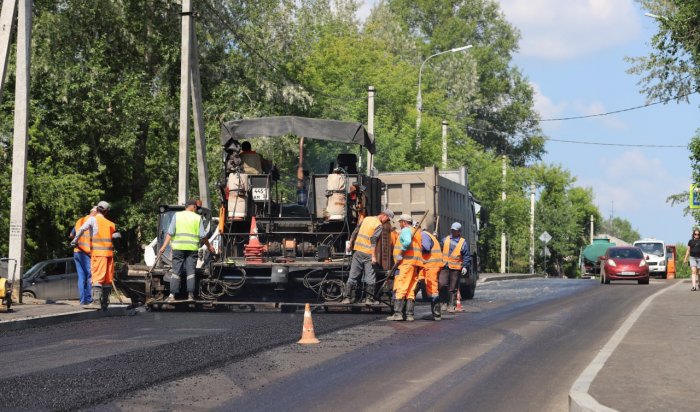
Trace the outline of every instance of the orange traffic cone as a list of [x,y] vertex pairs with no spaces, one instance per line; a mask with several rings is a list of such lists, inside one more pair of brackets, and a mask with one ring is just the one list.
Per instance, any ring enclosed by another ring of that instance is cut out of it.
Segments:
[[256,219],[253,215],[251,222],[250,234],[249,239],[249,243],[244,246],[244,255],[246,263],[263,263],[263,253],[265,250],[265,245],[261,244],[258,238],[258,232],[257,228]]
[[455,310],[455,312],[463,312],[465,311],[462,306],[461,301],[461,294],[458,287],[457,300]]
[[315,336],[310,309],[310,305],[307,303],[305,306],[304,319],[301,339],[297,342],[300,344],[318,344],[319,340]]

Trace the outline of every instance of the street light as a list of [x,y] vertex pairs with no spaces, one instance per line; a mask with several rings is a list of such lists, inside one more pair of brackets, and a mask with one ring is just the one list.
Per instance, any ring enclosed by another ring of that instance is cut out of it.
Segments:
[[471,45],[467,45],[460,47],[454,48],[449,50],[436,53],[426,58],[422,63],[419,72],[419,80],[417,98],[416,106],[417,110],[416,133],[417,145],[420,145],[419,133],[421,122],[422,107],[421,84],[422,74],[423,68],[427,61],[432,58],[436,56],[448,53],[459,52],[474,47]]

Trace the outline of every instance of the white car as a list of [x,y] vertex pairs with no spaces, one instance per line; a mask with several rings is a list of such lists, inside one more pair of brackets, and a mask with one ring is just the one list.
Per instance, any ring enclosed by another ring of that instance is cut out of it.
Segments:
[[634,242],[634,246],[639,247],[644,254],[645,259],[649,268],[650,276],[656,275],[666,279],[667,273],[667,264],[665,251],[666,249],[664,241],[651,238],[645,238]]

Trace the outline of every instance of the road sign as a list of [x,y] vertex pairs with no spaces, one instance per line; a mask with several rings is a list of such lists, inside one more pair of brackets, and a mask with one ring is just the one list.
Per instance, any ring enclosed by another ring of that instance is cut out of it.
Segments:
[[540,240],[546,244],[552,239],[551,235],[547,232],[545,231],[540,235],[539,240]]
[[691,209],[700,209],[700,185],[696,184],[692,184],[690,187],[689,196],[689,205]]
[[545,246],[543,251],[544,257],[547,257],[545,258],[551,257],[551,253],[548,247]]

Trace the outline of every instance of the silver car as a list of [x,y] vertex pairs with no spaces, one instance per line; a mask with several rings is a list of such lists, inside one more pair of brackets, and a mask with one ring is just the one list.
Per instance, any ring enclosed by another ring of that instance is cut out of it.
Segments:
[[78,275],[72,258],[59,258],[38,262],[22,275],[22,292],[23,296],[46,300],[54,300],[79,299],[78,284]]

